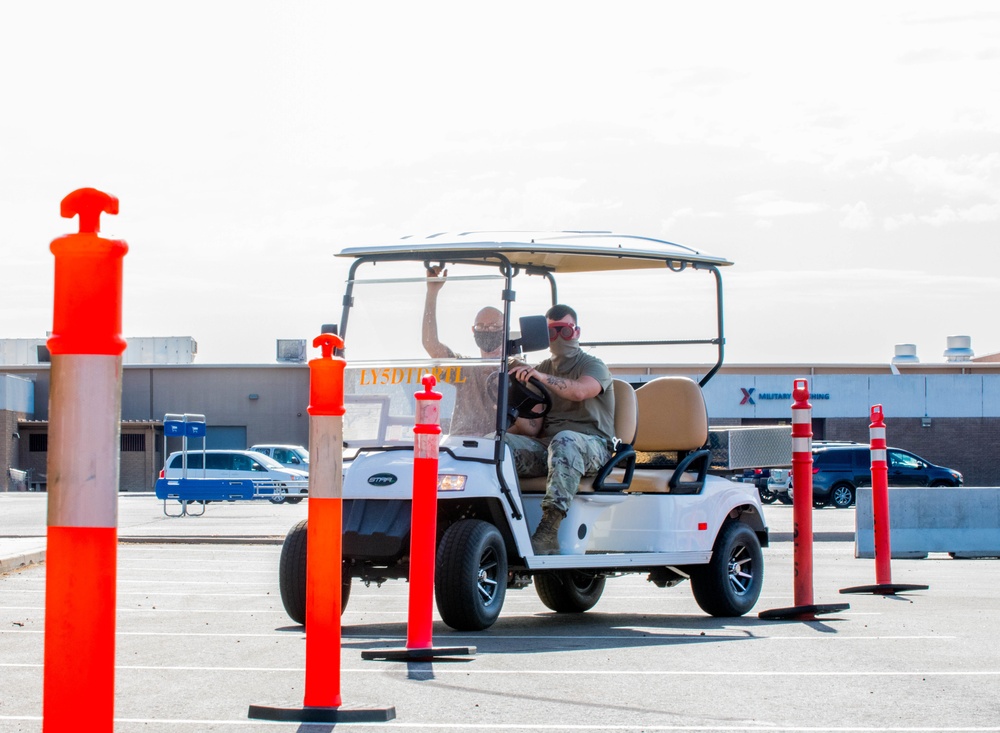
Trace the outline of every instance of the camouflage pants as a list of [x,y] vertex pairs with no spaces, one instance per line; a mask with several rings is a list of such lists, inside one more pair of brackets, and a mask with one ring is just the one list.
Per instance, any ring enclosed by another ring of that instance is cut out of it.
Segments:
[[547,475],[546,494],[541,506],[554,506],[563,512],[567,512],[582,476],[595,474],[611,455],[608,441],[601,437],[570,431],[561,431],[550,439],[539,439],[508,433],[504,438],[512,450],[517,476],[528,477]]

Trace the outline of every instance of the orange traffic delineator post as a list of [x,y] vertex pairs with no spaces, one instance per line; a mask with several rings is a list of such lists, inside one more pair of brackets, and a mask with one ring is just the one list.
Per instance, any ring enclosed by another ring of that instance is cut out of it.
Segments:
[[114,714],[117,517],[122,355],[127,345],[121,334],[123,259],[129,248],[126,242],[99,237],[101,213],[118,214],[118,199],[89,187],[70,193],[61,203],[61,216],[68,218],[79,215],[79,233],[56,238],[49,247],[55,257],[54,317],[52,334],[47,343],[51,358],[43,704],[43,733],[78,732],[84,719],[88,731],[113,731]]
[[304,701],[302,707],[276,707],[253,705],[249,706],[248,717],[254,719],[318,723],[359,722],[385,722],[395,718],[395,708],[343,708],[340,686],[341,671],[342,553],[342,468],[344,397],[343,376],[346,364],[343,358],[333,356],[334,348],[343,349],[343,340],[331,333],[324,333],[314,339],[313,346],[321,348],[322,357],[310,361],[309,445],[310,461],[306,551],[306,652]]
[[411,511],[411,528],[407,640],[405,649],[365,650],[361,658],[370,660],[419,661],[468,656],[476,653],[476,647],[434,647],[432,641],[432,625],[436,547],[437,487],[441,394],[433,391],[437,380],[432,374],[422,378],[424,391],[415,394],[416,408],[414,451],[413,492]]
[[929,589],[928,585],[900,584],[893,584],[891,580],[891,565],[890,516],[888,492],[888,476],[886,430],[882,405],[871,406],[870,438],[873,522],[876,575],[876,584],[852,587],[841,589],[841,594],[857,594],[866,593],[886,595],[893,595],[899,592]]
[[850,604],[835,604],[815,605],[813,597],[813,531],[812,522],[813,500],[812,471],[812,405],[808,402],[809,394],[807,379],[797,379],[793,381],[792,428],[792,468],[794,539],[794,606],[764,611],[758,614],[759,619],[772,620],[788,619],[795,620],[813,620],[816,615],[832,613],[848,609]]

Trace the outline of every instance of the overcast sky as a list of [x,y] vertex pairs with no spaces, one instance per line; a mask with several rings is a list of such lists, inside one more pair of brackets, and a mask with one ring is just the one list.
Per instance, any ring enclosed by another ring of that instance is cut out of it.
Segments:
[[201,2],[4,3],[0,11],[0,338],[42,338],[52,325],[52,239],[77,228],[58,214],[61,197],[81,186],[97,187],[120,198],[120,216],[104,218],[103,232],[126,240],[124,318],[125,336],[193,336],[199,344],[198,363],[273,362],[276,338],[313,338],[321,323],[338,320],[345,268],[331,256],[343,246],[389,242],[403,235],[474,229],[602,229],[660,237],[727,257],[727,362],[886,362],[897,343],[915,343],[922,362],[941,362],[947,335],[968,334],[977,355],[1000,351],[1000,5],[994,2],[683,3],[653,2],[355,3]]

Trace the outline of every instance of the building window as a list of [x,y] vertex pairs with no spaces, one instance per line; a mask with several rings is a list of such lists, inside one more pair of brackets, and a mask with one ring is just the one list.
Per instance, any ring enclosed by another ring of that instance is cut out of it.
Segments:
[[47,452],[48,448],[48,437],[47,433],[33,433],[29,435],[29,452]]
[[120,448],[122,452],[145,452],[146,435],[142,433],[137,434],[122,434],[120,437]]

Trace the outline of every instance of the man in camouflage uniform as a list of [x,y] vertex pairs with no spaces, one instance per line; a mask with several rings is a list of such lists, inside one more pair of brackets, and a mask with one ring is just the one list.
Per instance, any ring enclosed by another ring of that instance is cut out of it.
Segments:
[[543,383],[552,396],[552,410],[543,418],[519,418],[507,433],[506,440],[512,450],[518,475],[526,477],[547,475],[546,494],[542,501],[542,519],[531,538],[534,554],[559,554],[558,529],[568,510],[582,476],[595,474],[610,457],[613,445],[614,417],[614,398],[610,371],[600,359],[583,352],[580,346],[576,312],[567,305],[555,305],[547,312],[551,357],[534,368],[523,364],[512,368],[511,375],[525,384],[533,377]]

